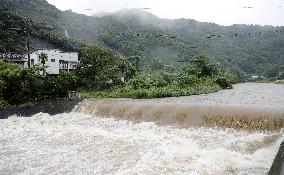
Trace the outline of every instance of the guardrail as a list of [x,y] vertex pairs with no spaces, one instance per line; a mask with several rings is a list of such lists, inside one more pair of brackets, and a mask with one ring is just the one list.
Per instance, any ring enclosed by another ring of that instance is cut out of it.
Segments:
[[269,175],[284,175],[284,140],[281,144],[277,154],[272,165],[268,174]]

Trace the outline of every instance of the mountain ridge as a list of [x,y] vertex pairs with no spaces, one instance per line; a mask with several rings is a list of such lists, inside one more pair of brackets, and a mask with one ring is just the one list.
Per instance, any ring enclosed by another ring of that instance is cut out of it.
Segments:
[[[60,11],[55,6],[51,5],[44,0],[19,0],[15,1],[9,0],[3,0],[1,3],[14,10],[18,13],[51,28],[55,32],[63,35],[66,29],[71,37],[87,44],[98,44],[112,49],[119,54],[125,57],[138,56],[141,58],[141,65],[146,68],[156,56],[166,64],[173,65],[178,67],[191,60],[200,53],[204,53],[210,56],[222,65],[231,68],[253,74],[260,74],[264,75],[274,70],[283,70],[284,60],[284,27],[280,27],[253,25],[246,25],[238,24],[230,26],[222,26],[217,24],[205,22],[200,22],[190,19],[162,19],[148,12],[142,10],[132,9],[126,12],[125,10],[101,17],[90,17],[85,15],[77,14],[71,11]],[[31,7],[28,11],[18,5],[24,2]]]

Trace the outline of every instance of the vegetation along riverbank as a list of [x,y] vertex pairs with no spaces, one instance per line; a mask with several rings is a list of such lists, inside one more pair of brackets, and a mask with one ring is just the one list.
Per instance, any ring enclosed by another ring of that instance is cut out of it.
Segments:
[[[255,40],[267,41],[267,30],[274,30],[274,28],[264,28],[257,26],[234,26],[230,28],[220,26],[223,34],[212,34],[217,25],[204,23],[198,28],[192,28],[192,34],[179,32],[188,27],[183,21],[178,22],[177,28],[166,28],[173,23],[154,16],[148,17],[169,25],[163,26],[155,26],[155,24],[145,24],[139,20],[144,12],[128,11],[116,18],[114,14],[103,18],[90,17],[74,13],[70,11],[61,11],[45,1],[9,1],[5,0],[0,3],[1,22],[0,27],[1,34],[0,51],[1,55],[0,68],[0,108],[9,105],[33,104],[52,99],[61,99],[66,97],[70,91],[81,91],[83,98],[95,97],[99,98],[112,97],[117,98],[121,97],[134,98],[156,98],[194,95],[214,92],[224,89],[231,88],[233,83],[246,81],[248,77],[254,74],[264,75],[271,78],[278,75],[282,70],[282,51],[273,56],[273,50],[261,49]],[[58,48],[64,52],[74,52],[79,53],[79,63],[73,71],[61,71],[59,75],[49,75],[45,73],[48,66],[45,64],[47,60],[51,61],[51,57],[39,58],[39,63],[25,69],[20,68],[8,61],[5,57],[11,53],[26,54],[42,45],[41,42],[46,47]],[[249,38],[244,47],[249,49],[242,50],[243,46],[240,42],[241,37],[251,28],[259,34]],[[279,33],[268,40],[282,39],[282,33]],[[237,47],[231,48],[230,41],[238,42]],[[223,42],[228,44],[209,44],[213,38],[216,43]],[[191,35],[204,38],[188,39]],[[134,14],[133,23],[128,23],[129,19]],[[251,50],[259,50],[252,54],[245,54]],[[268,64],[268,57],[274,58],[272,62]],[[238,53],[245,53],[240,56],[246,61],[239,59]],[[23,8],[21,4],[25,4],[27,8]],[[261,50],[260,55],[254,54]],[[202,28],[209,28],[207,32]],[[204,37],[210,34],[210,37]]]

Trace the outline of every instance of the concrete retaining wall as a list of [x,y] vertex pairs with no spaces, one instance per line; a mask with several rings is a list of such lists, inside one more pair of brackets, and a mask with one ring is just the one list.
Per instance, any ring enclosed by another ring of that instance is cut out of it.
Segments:
[[77,99],[75,100],[63,100],[53,101],[41,103],[35,105],[29,106],[10,106],[0,109],[0,119],[5,119],[12,115],[16,115],[20,116],[27,117],[31,116],[40,112],[47,113],[48,113],[51,115],[59,114],[62,113],[66,113],[71,112],[76,105],[83,100],[81,99]]

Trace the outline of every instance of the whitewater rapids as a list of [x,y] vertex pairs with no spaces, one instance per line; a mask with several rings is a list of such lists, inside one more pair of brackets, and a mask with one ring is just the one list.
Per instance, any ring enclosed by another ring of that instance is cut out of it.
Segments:
[[267,174],[272,164],[280,144],[284,139],[284,85],[246,83],[234,86],[233,90],[226,90],[211,94],[195,96],[147,100],[115,99],[91,99],[85,100],[76,106],[71,113],[60,114],[52,116],[43,112],[27,118],[16,116],[12,116],[4,120],[0,120],[0,175],[21,174],[78,174],[157,175],[170,175],[174,174],[181,175],[260,175]]
[[51,116],[47,114],[40,113],[29,118],[11,117],[7,120],[0,120],[0,133],[1,137],[0,148],[0,174],[119,174],[123,175],[128,174],[183,174],[214,175],[247,174],[262,175],[267,173],[271,165],[280,143],[284,136],[283,130],[275,131],[245,131],[230,129],[195,127],[185,129],[171,126],[159,126],[151,122],[146,122],[136,123],[126,120],[117,120],[113,118],[105,118],[77,113],[62,114]]

